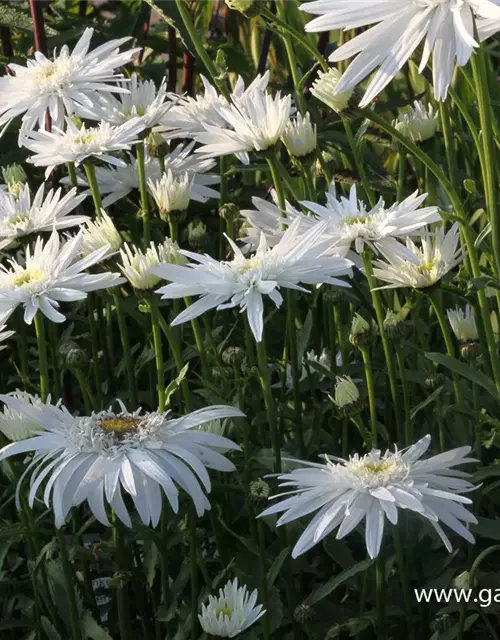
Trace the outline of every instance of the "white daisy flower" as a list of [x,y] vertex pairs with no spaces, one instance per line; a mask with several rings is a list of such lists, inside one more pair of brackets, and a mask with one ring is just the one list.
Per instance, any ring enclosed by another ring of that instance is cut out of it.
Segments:
[[122,159],[110,154],[115,152],[130,150],[134,144],[138,142],[138,135],[143,127],[138,119],[132,119],[119,126],[114,126],[102,121],[98,126],[87,128],[84,123],[80,128],[71,120],[67,119],[67,128],[65,132],[54,126],[51,132],[43,131],[32,131],[24,142],[24,146],[35,154],[27,159],[32,165],[48,167],[45,174],[46,179],[57,165],[72,162],[77,166],[87,158],[96,157],[103,161],[113,165],[122,167],[127,165]]
[[153,80],[140,80],[136,73],[132,73],[130,81],[122,81],[121,85],[125,91],[116,97],[109,93],[99,95],[97,104],[85,111],[85,117],[100,121],[104,120],[114,125],[120,125],[133,118],[138,118],[142,125],[143,130],[149,130],[158,125],[174,104],[169,98],[166,87],[166,78],[163,79],[158,91]]
[[234,638],[252,625],[266,613],[262,606],[257,604],[258,593],[256,589],[249,595],[246,586],[238,586],[238,578],[227,582],[223,589],[219,589],[219,597],[209,595],[208,604],[202,604],[201,612],[198,616],[203,631],[210,636]]
[[406,110],[399,114],[397,119],[393,121],[393,126],[404,135],[416,143],[422,142],[431,138],[435,135],[437,128],[437,124],[438,114],[430,103],[427,107],[420,101],[415,101],[413,107],[409,106]]
[[302,10],[319,16],[306,25],[306,31],[315,32],[342,29],[346,31],[377,23],[371,28],[363,31],[333,52],[329,59],[335,63],[359,54],[347,70],[337,86],[337,92],[341,93],[353,88],[372,72],[376,67],[380,67],[368,87],[359,107],[365,107],[387,86],[412,55],[423,40],[424,44],[419,70],[423,72],[432,54],[432,68],[435,99],[442,102],[446,97],[456,65],[465,66],[478,45],[474,38],[474,24],[476,19],[500,19],[500,7],[490,0],[316,0],[300,5]]
[[129,62],[139,49],[134,49],[120,53],[118,48],[131,38],[113,39],[89,52],[90,41],[94,30],[87,27],[71,53],[67,45],[62,47],[57,57],[55,53],[52,61],[39,52],[35,52],[35,59],[27,61],[27,67],[9,62],[9,70],[12,75],[6,75],[0,78],[0,128],[15,117],[23,114],[20,136],[20,143],[28,132],[34,129],[38,122],[39,129],[44,129],[47,110],[54,126],[62,129],[65,115],[78,114],[96,103],[98,95],[103,92],[126,93],[127,89],[123,86],[114,85],[123,77],[114,73],[117,68]]
[[[219,193],[210,186],[220,183],[220,175],[208,173],[216,166],[216,160],[203,158],[192,152],[195,142],[191,142],[186,146],[180,144],[170,153],[165,156],[164,161],[165,172],[169,170],[178,177],[187,173],[192,180],[191,200],[202,203],[206,202],[211,198],[220,198]],[[131,191],[139,189],[139,180],[136,159],[130,154],[127,165],[114,167],[95,166],[96,177],[101,195],[105,195],[102,202],[104,208],[127,196]],[[145,171],[147,180],[155,182],[161,178],[162,170],[159,161],[145,153]],[[86,179],[81,179],[81,185],[87,185]],[[65,178],[61,182],[66,183],[70,180]]]
[[274,97],[259,89],[254,90],[245,100],[233,100],[230,105],[218,107],[218,112],[224,122],[223,126],[204,124],[205,131],[196,135],[195,139],[203,145],[195,151],[201,153],[206,157],[217,157],[223,155],[236,154],[244,164],[249,164],[248,153],[252,151],[264,151],[276,144],[284,133],[292,112],[291,95],[282,97],[279,91]]
[[160,179],[155,182],[150,179],[148,181],[148,187],[156,203],[162,218],[166,216],[170,213],[182,212],[188,208],[191,197],[193,179],[186,173],[179,175],[175,175],[171,170],[167,170]]
[[[23,412],[5,405],[0,413],[0,430],[9,440],[14,441],[26,440],[34,435],[34,433],[40,431],[40,426],[37,422],[30,420]],[[17,390],[8,394],[8,397],[16,398],[24,402],[37,407],[45,405],[39,396],[30,394],[21,390]],[[47,400],[47,404],[51,403],[49,395]]]
[[439,523],[446,525],[469,542],[474,543],[474,538],[463,523],[477,523],[476,517],[462,505],[472,504],[471,500],[459,494],[473,490],[473,485],[464,479],[469,474],[453,469],[458,465],[476,461],[466,457],[471,447],[457,448],[424,460],[419,460],[429,447],[431,439],[429,434],[407,449],[382,452],[375,449],[363,456],[355,455],[346,460],[325,455],[326,464],[297,461],[303,466],[279,477],[283,487],[287,487],[286,495],[293,495],[264,511],[260,517],[285,512],[277,522],[277,527],[306,515],[317,512],[300,537],[292,552],[294,558],[309,550],[338,528],[336,538],[340,539],[351,533],[364,519],[366,548],[371,558],[375,558],[380,552],[386,518],[395,526],[398,522],[398,509],[407,509],[419,514],[430,522],[450,552],[453,546]]
[[405,245],[396,242],[388,249],[383,252],[385,260],[377,260],[373,262],[375,278],[390,283],[380,288],[398,288],[402,287],[419,288],[424,288],[432,286],[463,260],[464,254],[459,244],[460,240],[458,224],[454,224],[447,233],[441,228],[432,236],[422,237],[420,248],[408,237]]
[[273,189],[271,195],[273,202],[257,197],[252,197],[252,203],[256,209],[250,210],[241,210],[240,213],[247,224],[243,228],[244,236],[241,238],[246,244],[243,251],[247,252],[250,248],[254,250],[258,247],[262,235],[264,233],[268,247],[274,247],[281,239],[284,232],[283,228],[286,221],[293,221],[295,218],[303,216],[300,212],[292,206],[290,202],[285,201],[285,211],[283,216],[278,204],[277,192]]
[[153,289],[160,282],[161,278],[153,273],[151,269],[158,266],[163,263],[172,263],[183,264],[187,259],[179,253],[179,247],[177,243],[167,238],[160,244],[156,244],[151,242],[149,247],[144,251],[136,247],[130,247],[127,243],[120,251],[120,255],[122,264],[118,264],[119,268],[130,283],[135,289],[144,291]]
[[[229,125],[219,113],[220,108],[229,106],[228,102],[224,96],[220,95],[206,77],[201,76],[205,94],[193,97],[187,96],[176,96],[176,102],[163,120],[163,128],[168,139],[181,138],[194,138],[205,131],[206,125],[225,128]],[[262,75],[258,75],[246,90],[243,79],[239,76],[230,97],[235,103],[244,105],[255,91],[265,92],[269,81],[269,71]]]
[[111,409],[83,417],[73,417],[65,407],[43,406],[35,407],[21,400],[7,396],[0,396],[8,407],[21,412],[30,420],[39,425],[39,432],[29,439],[8,445],[0,451],[0,460],[22,453],[35,452],[35,457],[23,475],[31,474],[28,503],[32,506],[37,492],[45,478],[49,478],[43,501],[49,506],[51,497],[56,527],[62,527],[72,506],[77,506],[86,501],[94,516],[104,525],[109,526],[105,503],[109,505],[124,524],[131,528],[131,520],[123,499],[122,490],[129,495],[143,523],[156,527],[160,519],[162,508],[162,489],[175,513],[179,508],[179,486],[190,496],[200,517],[210,506],[204,491],[210,492],[211,487],[207,469],[230,472],[236,467],[221,454],[231,450],[239,450],[238,446],[226,438],[197,430],[197,426],[213,419],[243,416],[242,412],[232,407],[215,406],[202,409],[176,419],[169,419],[169,413],[145,412],[139,409],[131,414],[119,400],[120,412],[115,414]]
[[327,284],[338,286],[350,286],[334,276],[350,276],[352,262],[336,256],[324,256],[325,246],[320,240],[326,226],[320,223],[301,236],[299,229],[301,219],[297,219],[287,230],[278,244],[269,249],[263,234],[256,254],[247,258],[232,240],[227,238],[235,254],[234,260],[220,262],[208,256],[181,250],[180,253],[193,260],[185,266],[164,263],[152,272],[172,282],[156,291],[165,299],[170,299],[200,296],[198,300],[175,318],[171,325],[176,325],[193,319],[214,308],[220,310],[238,307],[245,312],[255,339],[261,342],[263,330],[264,296],[268,296],[278,308],[284,302],[279,288],[288,288],[307,292],[299,283],[312,285]]
[[365,250],[365,244],[374,250],[381,250],[385,247],[392,247],[395,238],[407,236],[421,231],[424,226],[431,223],[441,221],[438,208],[434,206],[420,208],[428,194],[419,195],[417,191],[400,203],[396,203],[387,209],[382,198],[371,210],[367,210],[366,205],[357,199],[357,189],[355,184],[351,188],[349,198],[341,196],[338,200],[335,185],[333,181],[326,196],[327,200],[326,206],[310,201],[304,201],[300,203],[316,214],[317,219],[305,218],[304,223],[311,225],[320,220],[328,223],[327,233],[331,235],[334,246],[353,247],[358,254]]
[[87,256],[101,249],[106,245],[107,249],[105,257],[112,255],[119,250],[123,242],[122,238],[113,221],[109,215],[102,209],[100,217],[86,222],[85,226],[82,230],[82,237],[81,256]]
[[89,217],[82,215],[67,215],[72,211],[85,199],[86,195],[78,195],[75,187],[61,198],[62,192],[60,188],[56,190],[51,189],[44,198],[45,184],[41,185],[32,200],[28,184],[24,184],[17,198],[11,193],[0,190],[0,249],[7,247],[20,238],[36,233],[56,229],[60,230],[85,223]]
[[85,299],[88,292],[115,286],[125,281],[116,273],[85,274],[84,270],[100,261],[109,249],[107,245],[80,260],[83,238],[81,232],[62,245],[58,234],[55,230],[48,241],[44,243],[41,237],[37,238],[34,249],[27,247],[25,260],[22,265],[14,259],[8,260],[9,268],[0,264],[0,313],[10,313],[21,304],[24,308],[24,321],[29,325],[39,310],[50,320],[56,322],[64,322],[65,316],[57,310],[60,302],[65,302]]
[[312,153],[317,148],[317,127],[311,123],[311,118],[309,112],[303,117],[299,112],[294,119],[289,121],[282,137],[284,143],[290,155],[294,157],[300,158]]
[[466,343],[478,341],[479,337],[477,327],[471,306],[467,305],[464,310],[457,307],[453,310],[448,310],[447,315],[453,332],[460,343]]

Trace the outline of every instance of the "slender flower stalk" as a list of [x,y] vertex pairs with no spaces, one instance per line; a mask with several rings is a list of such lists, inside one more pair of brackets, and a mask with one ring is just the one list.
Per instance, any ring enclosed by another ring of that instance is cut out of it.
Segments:
[[151,240],[150,221],[149,200],[146,175],[145,160],[145,150],[144,145],[141,141],[136,147],[137,168],[139,177],[139,186],[141,202],[141,216],[143,221],[144,239],[144,245],[148,246]]
[[49,376],[47,349],[45,326],[44,317],[40,314],[35,314],[35,326],[37,341],[39,361],[40,371],[40,393],[42,402],[46,402],[49,392],[50,387]]
[[155,355],[157,381],[158,401],[158,411],[163,412],[165,409],[165,380],[163,354],[163,349],[161,337],[160,318],[161,312],[158,306],[157,300],[153,296],[149,296],[147,300],[150,311],[151,322]]
[[94,204],[96,216],[99,218],[101,216],[102,206],[102,200],[97,180],[95,171],[95,167],[91,160],[84,163],[84,168]]
[[75,581],[73,573],[72,565],[70,561],[67,545],[63,529],[58,529],[56,533],[62,562],[65,587],[69,605],[69,611],[71,634],[72,640],[81,640],[80,621],[80,617],[78,611],[75,589]]

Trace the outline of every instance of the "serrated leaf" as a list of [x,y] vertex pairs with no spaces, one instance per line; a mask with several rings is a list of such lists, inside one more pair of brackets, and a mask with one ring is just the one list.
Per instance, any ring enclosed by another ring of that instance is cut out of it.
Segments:
[[94,619],[89,611],[84,611],[80,621],[81,629],[83,633],[85,638],[89,638],[92,640],[112,640],[112,638]]
[[333,577],[324,584],[309,595],[304,602],[309,605],[313,605],[320,601],[332,593],[337,588],[347,581],[358,574],[367,570],[372,565],[374,561],[370,559],[366,559],[347,569],[337,576]]
[[[0,4],[0,26],[15,30],[33,32],[33,23],[31,17],[26,13],[10,5]],[[45,29],[46,35],[52,36],[57,34],[57,31],[45,24]]]
[[425,357],[432,361],[445,367],[485,389],[495,400],[500,401],[500,399],[494,383],[485,375],[478,370],[450,356],[441,353],[431,352],[425,353]]

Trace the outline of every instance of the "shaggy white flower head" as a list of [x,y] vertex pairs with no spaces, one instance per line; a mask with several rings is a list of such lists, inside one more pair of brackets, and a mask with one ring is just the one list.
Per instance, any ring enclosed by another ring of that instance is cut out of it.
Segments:
[[444,101],[456,66],[465,66],[478,45],[474,38],[474,23],[476,19],[500,19],[500,7],[490,0],[316,0],[300,5],[302,10],[319,16],[306,25],[306,30],[313,32],[341,29],[348,30],[375,24],[341,46],[330,55],[330,61],[337,62],[359,54],[344,74],[337,87],[339,93],[353,88],[373,71],[376,67],[381,66],[370,83],[360,106],[365,107],[387,86],[412,55],[423,40],[424,44],[419,70],[420,74],[427,65],[432,55],[432,66],[434,93],[437,100]]
[[201,612],[198,616],[203,631],[210,636],[234,638],[252,625],[266,613],[263,607],[257,604],[258,593],[256,589],[249,595],[246,586],[238,586],[238,578],[227,582],[223,589],[219,589],[219,597],[209,595],[208,604],[202,604]]
[[[171,170],[176,177],[183,176],[187,173],[192,179],[191,201],[204,202],[211,198],[220,198],[219,193],[209,185],[220,183],[220,175],[208,173],[216,166],[216,160],[203,158],[192,152],[195,142],[191,142],[186,146],[179,144],[171,153],[166,155],[164,159],[165,170]],[[131,191],[139,189],[139,180],[136,159],[130,155],[129,160],[124,166],[112,167],[96,166],[95,171],[100,193],[105,196],[102,202],[104,208],[122,198],[127,196]],[[163,172],[157,159],[145,154],[145,171],[147,180],[155,182],[161,178]],[[81,185],[87,185],[86,180],[80,179]],[[69,183],[68,178],[63,178],[62,183]]]
[[67,45],[62,47],[58,56],[55,51],[53,61],[37,51],[33,60],[28,60],[26,67],[13,63],[9,63],[9,70],[13,75],[6,75],[0,78],[0,128],[15,117],[24,114],[20,131],[20,145],[27,132],[34,129],[38,122],[39,129],[44,129],[47,110],[55,127],[62,128],[65,115],[78,114],[96,103],[98,95],[104,92],[127,93],[126,87],[109,84],[121,79],[122,75],[115,75],[115,69],[129,62],[134,54],[141,49],[134,49],[120,53],[118,48],[131,38],[113,39],[89,52],[90,41],[94,30],[87,27],[71,53]]
[[247,258],[232,240],[227,238],[234,252],[234,260],[220,262],[208,256],[181,250],[180,253],[191,259],[191,263],[184,266],[169,264],[162,264],[152,272],[171,282],[157,291],[165,299],[185,298],[191,296],[200,296],[197,300],[175,318],[171,325],[176,325],[190,320],[213,308],[220,310],[238,307],[246,313],[253,334],[257,342],[262,341],[264,304],[263,296],[268,296],[278,308],[284,302],[279,288],[288,288],[307,292],[299,283],[312,285],[327,284],[348,287],[347,283],[335,277],[351,275],[351,261],[335,256],[323,256],[326,246],[320,241],[325,225],[318,224],[302,236],[299,231],[301,219],[297,219],[284,234],[280,242],[270,249],[263,234],[256,254]]
[[0,313],[10,313],[21,304],[24,308],[24,321],[29,325],[39,310],[50,320],[56,322],[64,322],[65,316],[58,311],[59,303],[85,299],[88,292],[115,286],[125,281],[116,273],[85,274],[84,270],[100,261],[108,251],[107,245],[80,260],[83,238],[81,232],[62,245],[58,234],[55,230],[48,241],[44,243],[41,237],[38,237],[33,250],[27,247],[25,262],[21,264],[13,259],[9,260],[10,269],[0,264]]
[[186,491],[193,501],[198,515],[211,508],[203,490],[210,492],[211,484],[206,468],[231,472],[236,467],[221,454],[240,447],[225,438],[197,430],[197,426],[213,419],[244,416],[240,411],[232,407],[214,406],[199,410],[176,419],[169,419],[169,413],[145,412],[139,409],[131,414],[119,400],[120,412],[115,414],[111,409],[83,417],[73,417],[65,407],[42,406],[36,407],[10,396],[0,396],[8,407],[19,411],[40,426],[40,432],[29,439],[8,445],[0,451],[0,460],[20,453],[35,452],[36,457],[26,471],[31,471],[29,502],[31,507],[37,492],[45,478],[51,476],[43,497],[49,507],[51,494],[56,527],[62,526],[71,507],[86,501],[93,514],[102,524],[109,526],[105,505],[105,500],[125,525],[131,527],[131,520],[122,496],[122,489],[130,496],[143,523],[156,527],[162,513],[162,489],[175,513],[179,508],[179,487]]
[[73,188],[61,198],[62,192],[60,188],[56,190],[51,189],[44,199],[44,183],[40,186],[32,200],[28,184],[24,184],[17,195],[0,190],[0,249],[7,247],[21,237],[55,229],[63,229],[82,224],[88,220],[88,216],[80,215],[67,215],[72,211],[85,199],[86,195],[77,195],[77,189]]
[[203,145],[195,151],[201,153],[206,157],[214,157],[231,154],[236,154],[244,164],[249,164],[248,153],[252,151],[264,151],[275,145],[284,133],[292,112],[291,99],[290,95],[284,97],[278,92],[274,97],[266,93],[259,88],[252,91],[245,100],[233,100],[230,105],[218,107],[218,112],[224,122],[223,126],[205,124],[205,131],[196,135],[195,139]]
[[306,156],[314,151],[317,146],[317,127],[311,123],[310,113],[307,113],[304,118],[299,112],[295,119],[289,121],[282,138],[290,155],[299,158]]
[[358,402],[360,398],[360,395],[358,387],[350,377],[346,375],[347,376],[336,376],[335,390],[334,397],[334,402],[337,407],[341,409]]
[[332,68],[325,72],[320,71],[310,90],[315,97],[339,114],[346,112],[352,106],[354,101],[353,96],[355,90],[354,88],[341,92],[337,92],[337,86],[341,78],[341,74],[336,68]]
[[381,288],[398,288],[402,287],[419,288],[424,288],[432,286],[463,260],[463,251],[459,244],[460,240],[458,224],[454,224],[447,233],[441,227],[433,236],[421,237],[421,246],[417,246],[409,237],[406,242],[406,246],[400,243],[395,243],[388,250],[383,252],[385,260],[374,261],[374,274],[377,279],[390,283]]
[[87,222],[82,232],[82,240],[81,255],[86,256],[107,246],[107,252],[104,256],[108,257],[119,250],[123,242],[122,238],[111,218],[102,208],[100,217]]
[[71,120],[67,118],[67,128],[65,132],[55,126],[51,132],[43,131],[32,131],[24,142],[24,146],[34,153],[27,161],[37,166],[46,166],[46,179],[56,166],[70,162],[78,165],[88,157],[96,157],[103,161],[116,166],[125,166],[125,161],[110,154],[114,152],[130,150],[138,140],[138,135],[143,127],[138,119],[132,119],[119,126],[114,126],[102,121],[98,126],[87,128],[84,123],[80,128]]
[[457,307],[456,309],[447,311],[447,316],[454,334],[459,342],[462,343],[474,342],[479,339],[477,326],[475,320],[471,306],[467,305],[464,310]]
[[268,247],[274,247],[281,239],[284,232],[283,228],[285,224],[291,222],[296,218],[303,216],[300,212],[292,206],[290,202],[285,201],[285,211],[281,212],[278,203],[278,198],[275,189],[271,190],[272,203],[264,199],[257,197],[252,197],[252,203],[256,209],[250,210],[241,210],[240,213],[247,224],[243,229],[244,235],[241,239],[247,243],[244,249],[247,252],[251,247],[254,251],[258,246],[262,235],[264,233]]
[[464,479],[467,475],[453,467],[476,460],[464,457],[470,452],[470,447],[457,448],[424,460],[419,460],[429,447],[431,439],[429,434],[407,449],[382,452],[375,449],[363,456],[355,455],[347,460],[325,456],[326,464],[302,462],[300,468],[280,476],[281,486],[287,488],[287,493],[278,496],[294,494],[264,511],[261,516],[284,512],[277,522],[278,527],[310,513],[317,512],[300,537],[292,552],[294,558],[308,551],[337,528],[337,539],[344,538],[365,519],[365,538],[368,554],[373,558],[377,556],[381,546],[386,518],[395,526],[398,522],[398,509],[407,509],[419,514],[431,523],[448,550],[452,550],[451,543],[440,524],[444,524],[473,544],[474,538],[463,523],[477,523],[476,517],[462,505],[471,504],[471,500],[459,494],[473,490],[473,485]]
[[421,101],[415,101],[413,107],[409,107],[399,115],[397,119],[393,121],[393,126],[404,135],[409,138],[415,143],[422,142],[431,138],[435,135],[437,128],[437,124],[438,114],[432,105],[428,104],[427,109]]
[[157,267],[163,263],[172,263],[183,264],[187,259],[179,253],[179,247],[177,243],[167,238],[160,244],[156,244],[151,242],[149,247],[144,251],[136,247],[130,247],[127,243],[120,252],[120,255],[122,264],[118,264],[119,268],[130,283],[135,289],[145,291],[153,289],[160,281],[160,277],[156,275],[151,271],[153,267]]
[[98,103],[85,112],[85,117],[99,121],[104,120],[114,125],[121,125],[132,118],[140,121],[143,130],[149,130],[158,125],[174,104],[169,98],[166,87],[166,81],[164,77],[158,90],[152,80],[140,80],[135,72],[133,73],[129,82],[122,81],[121,85],[125,91],[116,97],[110,94],[100,95]]
[[[205,131],[206,125],[223,128],[227,128],[228,124],[219,112],[220,108],[229,106],[228,102],[224,96],[220,95],[206,77],[201,76],[204,89],[203,95],[199,94],[194,97],[186,96],[175,96],[175,104],[163,120],[163,128],[168,138],[194,138]],[[239,76],[231,94],[231,99],[238,104],[245,104],[255,91],[265,91],[269,81],[269,71],[262,75],[258,75],[246,90],[243,79]]]
[[[7,405],[4,405],[3,409],[0,413],[0,430],[9,440],[14,441],[24,440],[33,436],[35,432],[40,431],[40,425],[36,422],[31,420],[22,412]],[[16,398],[36,407],[45,405],[39,396],[30,394],[23,391],[17,390],[8,394],[8,397]],[[47,400],[47,404],[51,403],[50,396]]]
[[392,247],[394,243],[394,238],[403,237],[421,231],[424,226],[430,223],[441,221],[438,208],[434,206],[420,208],[428,194],[419,195],[417,191],[400,203],[396,203],[387,209],[382,197],[370,211],[363,202],[357,199],[357,189],[355,183],[351,188],[349,198],[341,197],[337,198],[335,183],[332,182],[329,191],[326,195],[327,202],[325,206],[309,201],[304,201],[300,203],[315,213],[318,218],[305,218],[305,223],[312,225],[318,219],[328,223],[327,233],[331,236],[333,246],[350,248],[352,244],[357,253],[361,253],[367,245],[374,250],[382,250],[387,247]]
[[162,175],[161,179],[154,182],[150,179],[148,182],[149,189],[156,203],[162,217],[171,213],[184,211],[188,208],[192,191],[193,179],[187,172],[178,176],[169,169]]

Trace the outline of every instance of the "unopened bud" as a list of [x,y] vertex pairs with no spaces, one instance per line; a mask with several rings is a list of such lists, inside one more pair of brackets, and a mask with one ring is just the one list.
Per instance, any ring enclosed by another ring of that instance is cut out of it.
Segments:
[[270,488],[268,483],[264,479],[260,478],[250,483],[249,489],[251,501],[255,504],[263,506],[267,501],[269,497],[270,492]]
[[360,347],[370,344],[375,333],[373,325],[367,321],[360,314],[356,313],[353,319],[349,337],[349,341],[354,345]]
[[88,362],[88,357],[85,351],[74,341],[68,340],[60,345],[59,352],[64,364],[68,367],[74,367],[79,368]]
[[295,608],[293,614],[294,618],[298,623],[302,624],[311,621],[315,617],[315,613],[314,609],[310,606],[306,604],[302,603]]
[[228,347],[223,351],[222,356],[222,360],[224,364],[232,366],[236,366],[241,365],[245,357],[244,349],[240,347]]
[[261,0],[226,0],[226,4],[230,9],[238,11],[248,18],[254,17],[261,13]]
[[198,222],[190,222],[188,226],[188,243],[191,248],[196,249],[201,249],[205,247],[209,244],[210,239],[208,234],[206,225],[200,221]]

